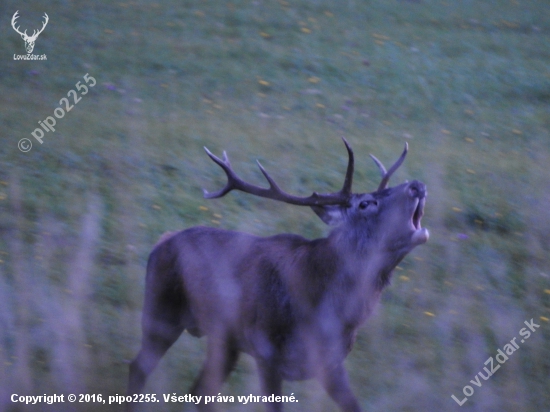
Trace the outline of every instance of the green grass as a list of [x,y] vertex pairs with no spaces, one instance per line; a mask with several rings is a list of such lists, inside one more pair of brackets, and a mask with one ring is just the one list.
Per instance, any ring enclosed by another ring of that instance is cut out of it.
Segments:
[[[549,165],[550,155],[550,7],[542,0],[444,1],[243,1],[190,1],[155,2],[3,2],[0,75],[2,146],[0,153],[0,366],[0,382],[0,411],[24,410],[4,400],[12,393],[40,394],[74,390],[107,395],[124,392],[128,362],[138,350],[145,261],[150,250],[162,232],[203,224],[267,235],[289,231],[312,237],[326,235],[326,228],[310,211],[233,193],[222,200],[204,201],[201,188],[213,190],[224,184],[224,174],[203,154],[203,145],[219,155],[226,149],[236,170],[249,181],[263,181],[254,160],[258,158],[287,191],[301,195],[340,188],[347,163],[340,135],[348,138],[357,157],[354,190],[361,192],[374,190],[379,176],[367,153],[391,163],[408,140],[411,152],[392,182],[415,178],[428,184],[429,195],[424,223],[432,238],[402,262],[375,315],[367,322],[348,361],[352,382],[366,410],[411,411],[458,409],[452,400],[483,366],[484,361],[515,336],[525,321],[534,318],[542,327],[462,406],[461,410],[538,411],[550,409],[547,385],[549,371],[550,265]],[[184,335],[167,355],[147,387],[150,393],[186,393],[199,367],[205,343]],[[98,82],[39,144],[29,134],[59,105],[59,101],[88,72]],[[35,53],[49,56],[45,62],[12,61],[12,54],[24,54],[23,41],[10,27],[11,15],[19,8],[21,28],[37,25],[45,11],[51,20],[36,42]],[[301,402],[286,409],[336,410],[316,383],[286,383],[285,393],[295,392]],[[245,356],[223,393],[246,394],[259,390],[253,362]],[[97,236],[86,236],[84,219],[97,218]],[[16,143],[24,137],[34,140],[31,152],[21,154]],[[79,259],[90,259],[91,267],[83,268]],[[166,405],[166,410],[181,410],[181,405]],[[79,405],[79,410],[95,410],[92,405]]]

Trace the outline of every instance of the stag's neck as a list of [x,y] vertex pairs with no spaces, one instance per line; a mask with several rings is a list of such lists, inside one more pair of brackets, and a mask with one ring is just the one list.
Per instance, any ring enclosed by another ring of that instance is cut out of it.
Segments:
[[403,257],[395,254],[394,252],[380,248],[376,242],[362,234],[357,234],[353,231],[336,229],[331,233],[327,239],[328,243],[335,249],[338,256],[340,256],[343,263],[346,267],[346,271],[357,280],[358,286],[369,289],[372,287],[378,292],[382,291],[390,283],[392,272]]
[[329,324],[335,315],[338,321],[332,323],[342,325],[347,330],[354,330],[368,318],[379,300],[383,288],[388,284],[391,270],[382,254],[377,253],[375,248],[350,248],[350,239],[343,236],[337,232],[333,232],[329,237],[312,241],[312,247],[304,257],[310,262],[309,270],[305,271],[307,279],[290,279],[301,296],[308,296],[306,308],[320,310]]

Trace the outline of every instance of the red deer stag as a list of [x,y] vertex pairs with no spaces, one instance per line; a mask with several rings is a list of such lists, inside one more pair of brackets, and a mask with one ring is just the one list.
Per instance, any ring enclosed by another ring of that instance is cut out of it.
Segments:
[[[235,174],[224,151],[223,161],[206,149],[207,155],[225,171],[228,181],[224,188],[214,193],[204,192],[205,199],[219,198],[234,190],[295,205],[308,206],[327,224],[334,227],[328,237],[311,240],[292,234],[282,234],[263,238],[244,233],[205,227],[195,227],[178,232],[159,242],[148,259],[142,324],[143,332],[141,350],[130,366],[128,394],[140,394],[148,376],[165,353],[185,329],[195,337],[208,336],[206,359],[190,393],[203,398],[216,396],[236,363],[240,352],[249,353],[256,361],[264,395],[281,396],[283,380],[300,380],[317,378],[342,411],[358,412],[361,408],[350,387],[344,361],[354,342],[358,327],[367,319],[385,286],[389,284],[393,269],[413,248],[428,241],[429,233],[421,224],[426,195],[426,185],[416,180],[388,188],[388,180],[405,159],[407,144],[399,160],[387,171],[380,161],[371,155],[383,175],[377,190],[371,193],[355,194],[351,192],[354,163],[353,150],[344,139],[349,158],[344,184],[339,192],[299,197],[284,193],[258,162],[261,171],[269,183],[269,188],[262,188],[243,181]],[[282,411],[283,402],[266,402],[266,409],[271,412]],[[215,410],[214,404],[201,402],[197,406],[201,411]]]

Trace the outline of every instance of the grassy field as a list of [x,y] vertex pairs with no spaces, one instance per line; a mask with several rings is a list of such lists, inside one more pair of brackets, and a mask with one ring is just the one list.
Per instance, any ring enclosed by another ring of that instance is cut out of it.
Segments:
[[[130,2],[7,0],[1,6],[0,110],[2,147],[0,151],[0,411],[120,410],[115,407],[89,404],[24,406],[10,402],[10,394],[81,393],[112,395],[125,393],[127,365],[138,351],[145,265],[149,251],[163,232],[202,224],[266,235],[289,231],[312,238],[327,234],[327,228],[308,210],[233,193],[222,200],[203,200],[201,188],[213,190],[224,184],[224,174],[204,155],[203,145],[218,154],[227,149],[235,169],[249,181],[262,182],[254,160],[258,158],[285,190],[297,194],[337,190],[342,184],[347,158],[339,136],[345,136],[356,151],[355,192],[374,191],[379,173],[367,154],[372,153],[387,164],[397,158],[405,141],[411,146],[408,158],[392,180],[419,179],[428,185],[429,194],[423,226],[430,228],[431,239],[401,262],[376,312],[363,329],[347,362],[354,388],[366,411],[550,411],[550,213],[550,7],[545,0],[489,0],[485,1],[395,0],[298,0]],[[146,388],[148,393],[186,393],[201,364],[205,343],[185,334],[165,357]],[[31,135],[87,73],[98,81],[39,143]],[[284,394],[294,393],[301,403],[287,405],[287,411],[336,411],[335,407],[316,382],[285,384]],[[540,326],[479,389],[469,381],[532,319]],[[44,11],[51,20],[37,39],[34,54],[47,54],[47,61],[13,61],[13,54],[25,54],[24,43],[9,25],[16,9],[22,30],[39,28]],[[223,391],[227,395],[245,395],[259,392],[253,360],[244,356]],[[142,410],[193,410],[188,404],[160,404]],[[463,399],[463,386],[470,385],[476,391],[461,408],[450,396]],[[261,411],[260,405],[227,404],[225,410]],[[23,154],[17,147],[19,139],[30,138],[33,150]]]

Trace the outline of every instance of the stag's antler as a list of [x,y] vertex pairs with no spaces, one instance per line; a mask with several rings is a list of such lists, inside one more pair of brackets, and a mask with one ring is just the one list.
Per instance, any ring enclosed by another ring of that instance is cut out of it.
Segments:
[[370,154],[370,156],[374,161],[380,170],[382,177],[382,179],[377,190],[378,191],[382,190],[386,188],[388,183],[391,176],[398,168],[403,162],[405,158],[408,151],[408,145],[406,142],[405,145],[404,150],[400,157],[387,172],[383,165],[374,155]]
[[232,169],[225,150],[223,154],[223,160],[215,156],[205,147],[208,156],[223,169],[227,176],[228,181],[225,187],[217,192],[211,193],[204,190],[204,197],[209,199],[221,197],[233,190],[238,190],[261,197],[272,199],[295,205],[310,206],[314,206],[344,204],[348,202],[351,195],[351,190],[354,168],[354,157],[352,149],[346,140],[342,138],[348,152],[348,164],[344,184],[341,190],[337,192],[328,194],[319,194],[315,192],[310,197],[299,197],[291,195],[281,190],[274,180],[268,174],[261,164],[257,161],[259,167],[269,184],[269,188],[263,188],[248,183],[240,179]]

